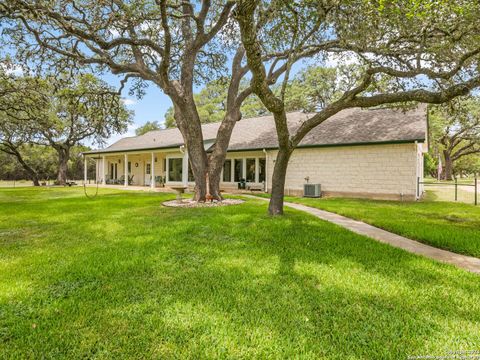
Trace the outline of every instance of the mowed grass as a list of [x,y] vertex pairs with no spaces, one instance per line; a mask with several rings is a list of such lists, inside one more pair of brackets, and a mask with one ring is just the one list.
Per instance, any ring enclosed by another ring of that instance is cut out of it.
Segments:
[[440,355],[453,351],[480,349],[480,278],[476,275],[392,248],[302,213],[287,209],[285,217],[270,218],[266,214],[266,204],[260,200],[249,200],[241,205],[220,208],[178,209],[161,207],[161,202],[175,197],[167,194],[102,190],[96,200],[87,200],[79,189],[32,189],[0,190],[0,358],[94,358],[98,359],[193,358],[267,358],[404,359],[411,355]]
[[425,201],[415,202],[386,201],[374,200],[339,198],[325,198],[319,199],[313,198],[285,197],[286,201],[294,202],[333,212],[358,220],[362,221],[400,235],[451,251],[476,257],[480,257],[480,206],[476,206],[457,202]]

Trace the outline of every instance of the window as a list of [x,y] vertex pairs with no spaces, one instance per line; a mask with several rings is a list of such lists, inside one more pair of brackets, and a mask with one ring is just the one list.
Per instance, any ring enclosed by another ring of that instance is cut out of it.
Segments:
[[249,182],[255,182],[255,167],[256,169],[255,163],[255,159],[246,159],[246,181]]
[[235,159],[234,162],[234,180],[235,182],[239,182],[243,177],[243,159]]
[[149,175],[151,174],[151,165],[152,164],[148,163],[146,165],[146,174]]
[[231,165],[232,161],[228,159],[229,160],[225,160],[223,167],[223,181],[226,182],[230,182],[232,181],[231,174]]
[[131,173],[131,163],[129,160],[128,165],[128,173]]
[[111,172],[110,170],[110,179],[117,179],[117,163],[111,163],[110,168]]
[[266,159],[262,158],[260,158],[259,161],[259,182],[264,182],[265,180],[265,176],[266,176],[265,172],[266,164]]
[[182,158],[172,158],[168,159],[168,180],[171,181],[182,181],[182,162],[183,164]]

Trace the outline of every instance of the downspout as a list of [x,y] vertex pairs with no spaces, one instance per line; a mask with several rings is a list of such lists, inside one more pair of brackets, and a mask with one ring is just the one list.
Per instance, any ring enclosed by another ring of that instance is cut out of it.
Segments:
[[420,169],[419,168],[419,155],[418,142],[416,141],[414,142],[415,150],[415,155],[416,162],[415,160],[416,170],[416,195],[415,193],[416,200],[419,200],[421,196],[422,193],[420,183],[420,175],[422,170]]
[[267,193],[268,193],[268,170],[267,172],[268,166],[268,153],[264,147],[263,152],[265,155],[265,187],[264,192]]

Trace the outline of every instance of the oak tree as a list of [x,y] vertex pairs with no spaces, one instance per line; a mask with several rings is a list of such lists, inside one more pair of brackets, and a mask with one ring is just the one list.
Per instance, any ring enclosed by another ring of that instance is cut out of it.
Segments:
[[[433,107],[430,113],[429,121],[430,125],[430,140],[437,151],[441,153],[444,160],[444,169],[443,176],[445,180],[452,180],[454,167],[455,163],[469,155],[474,155],[480,158],[480,98],[473,96],[471,97],[458,99],[449,103]],[[473,156],[471,161],[476,161]],[[463,169],[467,163],[464,163]]]
[[[89,66],[95,71],[108,70],[114,74],[122,77],[122,87],[130,80],[134,81],[132,90],[141,94],[146,83],[156,84],[171,99],[174,109],[175,122],[181,132],[186,145],[196,186],[196,200],[204,201],[208,190],[213,198],[221,199],[219,188],[221,171],[234,125],[241,118],[240,105],[251,92],[251,88],[240,89],[241,80],[249,72],[244,60],[244,50],[239,40],[238,30],[230,15],[237,1],[228,0],[204,1],[182,0],[157,0],[113,1],[61,0],[53,2],[46,0],[0,0],[0,17],[3,21],[4,41],[7,46],[17,49],[16,55],[35,66],[48,63],[70,69],[80,66]],[[210,153],[205,151],[200,117],[194,97],[194,86],[229,75],[225,114]],[[265,54],[262,59],[268,66],[285,57],[284,53]],[[267,77],[271,83],[285,71],[287,67],[276,67]],[[207,191],[207,178],[210,186]]]
[[[234,15],[239,25],[249,68],[252,74],[251,86],[266,108],[273,113],[276,126],[279,148],[273,172],[271,200],[269,206],[270,214],[282,214],[285,179],[288,163],[293,151],[309,131],[344,109],[355,107],[373,107],[388,104],[410,104],[414,102],[443,103],[457,96],[466,95],[470,90],[480,86],[479,63],[480,46],[478,40],[480,33],[478,22],[480,7],[477,2],[422,0],[380,2],[357,0],[342,1],[324,0],[276,1],[238,0]],[[313,115],[293,129],[289,129],[286,114],[285,95],[292,67],[305,57],[321,62],[332,61],[342,65],[355,64],[355,71],[347,75],[348,79],[340,93],[325,102]],[[280,52],[287,55],[285,60],[276,65],[286,65],[287,70],[281,84],[281,91],[277,94],[268,78],[268,71],[261,60],[264,54],[273,52]]]

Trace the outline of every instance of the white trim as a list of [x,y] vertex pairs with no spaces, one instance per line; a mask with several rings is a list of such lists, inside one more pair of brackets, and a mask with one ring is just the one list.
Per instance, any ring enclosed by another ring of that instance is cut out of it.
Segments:
[[156,184],[155,183],[155,177],[154,173],[155,163],[155,159],[154,152],[151,152],[151,171],[150,177],[151,175],[151,181],[150,185],[152,189],[154,189]]
[[264,148],[263,151],[265,155],[265,170],[264,168],[265,173],[264,175],[265,181],[264,179],[265,187],[265,192],[268,192],[268,170],[267,172],[268,166],[268,150],[267,152]]
[[87,159],[88,158],[84,157],[84,183],[88,182],[87,181]]
[[183,156],[176,155],[172,155],[168,156],[168,154],[165,158],[166,160],[166,164],[165,175],[166,183],[177,184],[182,184],[182,180],[177,181],[170,180],[169,175],[170,170],[169,167],[170,167],[169,162],[170,159],[182,159],[182,178],[183,180]]
[[107,164],[106,163],[106,157],[104,154],[102,157],[102,185],[105,185],[106,183],[106,173],[105,168]]
[[124,155],[124,186],[127,187],[128,187],[128,182],[129,184],[128,177],[128,155],[126,152]]

